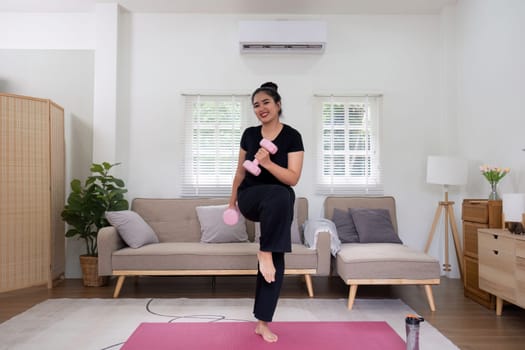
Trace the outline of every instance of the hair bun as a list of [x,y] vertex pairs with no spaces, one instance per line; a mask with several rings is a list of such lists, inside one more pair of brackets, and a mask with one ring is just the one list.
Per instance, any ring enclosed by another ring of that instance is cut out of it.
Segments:
[[277,84],[276,84],[272,82],[267,82],[263,84],[262,83],[261,88],[268,88],[272,89],[276,91],[278,90],[278,88]]

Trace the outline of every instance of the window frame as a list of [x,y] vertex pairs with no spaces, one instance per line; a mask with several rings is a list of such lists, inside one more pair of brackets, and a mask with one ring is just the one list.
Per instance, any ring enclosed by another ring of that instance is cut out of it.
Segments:
[[[382,94],[342,95],[329,94],[327,95],[315,95],[315,106],[314,111],[318,129],[317,137],[316,182],[316,193],[323,195],[384,195],[381,164],[381,138]],[[358,106],[363,109],[364,121],[361,125],[351,123],[350,106]],[[325,118],[323,106],[331,105],[331,114],[328,118],[330,123],[328,128],[324,120]],[[365,147],[361,149],[351,149],[351,140],[358,141],[364,141]],[[364,157],[364,165],[359,168],[353,167],[351,163],[357,157]],[[335,105],[342,106],[343,115],[334,113]],[[352,137],[352,131],[356,133],[362,132],[364,139],[359,137]],[[348,175],[356,171],[364,175],[360,176]],[[337,158],[344,160],[336,164],[332,162]],[[336,141],[336,131],[339,131],[340,137]],[[331,142],[327,150],[326,141]],[[339,165],[339,174],[335,169]],[[337,116],[339,124],[334,121]]]
[[[232,183],[237,167],[240,143],[240,139],[244,130],[254,120],[253,111],[249,94],[214,94],[200,93],[198,94],[183,94],[184,100],[184,132],[183,143],[184,155],[182,161],[182,172],[181,193],[182,197],[225,197],[230,196]],[[204,111],[203,106],[207,104],[210,109]],[[232,131],[231,136],[224,138],[228,134],[228,130]],[[233,104],[228,107],[228,101]],[[228,120],[229,115],[234,118]],[[234,110],[238,107],[238,113]],[[214,110],[217,114],[213,115]]]

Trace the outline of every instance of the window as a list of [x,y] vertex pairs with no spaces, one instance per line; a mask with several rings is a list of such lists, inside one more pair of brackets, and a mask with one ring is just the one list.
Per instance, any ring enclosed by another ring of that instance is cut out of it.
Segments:
[[379,127],[381,96],[347,96],[343,97],[331,96],[316,96],[317,103],[316,114],[320,123],[318,138],[317,193],[331,195],[381,195],[383,191],[380,161]]
[[182,196],[229,196],[231,192],[231,187],[237,164],[241,134],[248,124],[252,123],[253,113],[249,95],[223,96],[197,95],[185,95],[185,130],[183,172]]

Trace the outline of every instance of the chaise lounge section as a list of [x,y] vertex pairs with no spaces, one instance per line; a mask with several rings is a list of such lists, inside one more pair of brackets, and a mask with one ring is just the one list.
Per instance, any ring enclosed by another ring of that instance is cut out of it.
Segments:
[[[335,266],[336,272],[349,287],[348,309],[352,309],[359,285],[423,285],[430,309],[435,312],[435,305],[431,286],[440,284],[440,274],[439,261],[425,253],[398,243],[343,243],[335,259]],[[387,209],[396,236],[398,232],[395,201],[393,197],[326,197],[324,205],[324,213],[326,218],[332,218],[335,208],[348,212],[350,208]]]

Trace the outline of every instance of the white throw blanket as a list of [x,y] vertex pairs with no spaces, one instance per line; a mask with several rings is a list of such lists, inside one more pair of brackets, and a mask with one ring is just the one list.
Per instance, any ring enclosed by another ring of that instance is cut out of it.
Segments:
[[336,226],[332,221],[328,219],[319,218],[317,219],[307,220],[304,225],[304,233],[305,245],[312,249],[315,249],[317,242],[318,234],[321,232],[330,232],[330,244],[331,254],[335,257],[337,253],[341,247],[341,242],[338,237],[337,232]]

